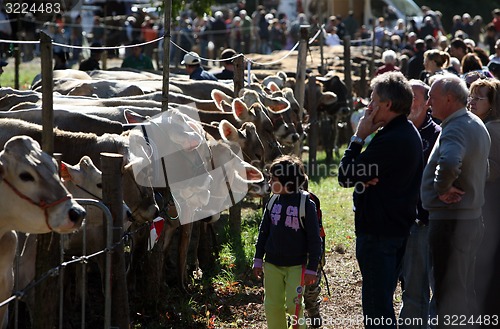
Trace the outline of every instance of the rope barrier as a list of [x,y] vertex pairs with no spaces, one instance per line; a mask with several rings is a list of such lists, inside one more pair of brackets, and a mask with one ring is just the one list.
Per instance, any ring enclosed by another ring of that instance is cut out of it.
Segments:
[[[279,63],[291,55],[291,53],[297,49],[299,42],[297,42],[288,52],[278,59],[270,62],[261,62],[255,61],[241,53],[227,59],[215,59],[205,58],[200,56],[200,60],[214,63],[228,61],[243,56],[245,60],[255,65],[266,66],[270,66]],[[115,46],[105,46],[99,47],[83,46],[71,45],[55,42],[52,45],[56,46],[73,49],[107,50],[111,50],[123,48],[131,48],[155,43],[160,41],[165,38],[165,35],[153,40],[136,44]],[[0,43],[27,44],[38,44],[40,41],[26,41],[14,40],[0,39]],[[318,37],[322,31],[323,25],[316,33],[316,34],[307,41],[310,46]],[[179,46],[171,39],[170,43],[185,53],[189,53],[189,51]],[[359,43],[371,41],[371,39],[364,39],[360,40],[353,40],[352,43]]]

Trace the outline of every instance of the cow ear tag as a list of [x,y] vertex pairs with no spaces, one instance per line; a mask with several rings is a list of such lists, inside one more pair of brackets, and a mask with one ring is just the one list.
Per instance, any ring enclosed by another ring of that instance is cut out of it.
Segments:
[[71,181],[71,175],[68,169],[66,164],[63,162],[61,162],[60,167],[60,176],[63,181]]

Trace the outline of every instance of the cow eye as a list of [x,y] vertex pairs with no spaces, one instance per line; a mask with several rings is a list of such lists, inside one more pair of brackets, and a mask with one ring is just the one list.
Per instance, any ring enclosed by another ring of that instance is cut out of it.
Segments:
[[102,183],[98,183],[96,184],[97,188],[102,189]]
[[24,172],[20,174],[19,177],[22,181],[28,182],[29,181],[33,181],[35,180],[33,176],[30,174],[26,172]]

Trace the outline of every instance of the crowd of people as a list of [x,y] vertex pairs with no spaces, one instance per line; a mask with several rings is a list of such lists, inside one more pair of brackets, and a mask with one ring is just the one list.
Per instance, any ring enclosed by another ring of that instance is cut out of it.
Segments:
[[[382,56],[384,63],[371,83],[371,100],[341,161],[338,180],[343,187],[362,186],[354,191],[356,238],[356,255],[363,279],[362,302],[365,328],[379,327],[382,319],[392,319],[384,323],[384,328],[449,328],[464,318],[466,328],[480,328],[499,325],[500,309],[498,299],[500,287],[496,279],[500,274],[500,209],[495,199],[500,188],[498,167],[500,140],[499,136],[500,92],[499,58],[500,50],[499,29],[490,40],[495,45],[488,51],[476,46],[470,15],[464,14],[461,20],[457,19],[452,40],[411,32],[413,46],[397,53],[392,49],[385,50]],[[397,317],[392,301],[399,280],[402,287],[402,306]],[[494,18],[487,28],[500,25],[500,9],[493,11]],[[399,67],[396,57],[410,57],[405,69]],[[409,121],[417,130],[397,134]],[[362,151],[365,138],[378,131],[366,149]],[[418,130],[422,145],[416,148],[414,138]],[[432,24],[432,18],[427,15],[425,24]],[[375,163],[377,170],[366,171]],[[414,157],[423,155],[423,161]],[[440,27],[433,30],[439,35]]]
[[[466,14],[456,18],[451,39],[445,36],[438,16],[427,7],[422,29],[404,34],[403,42],[384,30],[377,42],[383,49],[383,65],[378,68],[372,81],[370,102],[340,163],[338,180],[342,187],[354,187],[353,197],[356,239],[356,256],[362,277],[362,307],[364,328],[448,328],[461,325],[470,328],[483,328],[500,325],[500,283],[500,209],[497,200],[500,190],[500,40],[500,10],[493,11],[493,21],[486,26],[487,35],[482,38],[476,30],[480,18]],[[254,270],[259,277],[269,267],[270,278],[267,286],[264,278],[265,296],[264,304],[269,328],[280,328],[276,321],[283,325],[286,312],[291,318],[302,315],[289,300],[298,298],[294,287],[309,284],[304,281],[298,284],[299,273],[287,275],[288,271],[299,271],[298,264],[286,264],[275,256],[277,246],[286,243],[293,233],[283,234],[281,219],[287,218],[279,208],[275,214],[266,210],[261,227],[255,255]],[[402,308],[395,311],[393,301],[398,282],[402,288]],[[316,253],[311,253],[311,258],[302,261],[302,277],[312,269],[308,266],[316,261]],[[276,290],[275,264],[283,275],[296,281],[279,280],[285,284]],[[400,67],[402,56],[407,56],[407,65]],[[283,235],[279,243],[269,243],[279,235]],[[376,133],[365,149],[365,139]],[[379,26],[384,26],[384,19],[378,19]],[[300,252],[305,252],[310,245],[306,244]],[[277,184],[272,175],[270,184]],[[499,27],[492,33],[492,26]],[[481,44],[491,48],[484,50]]]
[[[286,14],[279,12],[273,4],[260,5],[252,12],[247,11],[245,0],[238,0],[236,6],[197,16],[189,12],[182,12],[171,25],[172,40],[176,45],[170,45],[170,64],[175,65],[180,64],[186,52],[195,51],[202,59],[202,65],[207,65],[206,59],[219,59],[224,48],[232,48],[238,53],[258,53],[267,54],[276,50],[290,50],[300,38],[300,26],[309,25],[309,37],[314,36],[322,24],[325,44],[329,46],[340,45],[345,36],[350,36],[353,45],[372,44],[372,29],[358,22],[352,11],[345,17],[334,15],[320,22],[318,16],[299,13],[295,19],[290,19]],[[495,54],[500,27],[500,9],[493,10],[491,20],[476,16],[472,18],[470,14],[456,15],[452,18],[452,24],[449,31],[444,31],[442,14],[422,5],[424,16],[422,24],[412,21],[395,20],[389,15],[375,19],[374,37],[375,44],[383,49],[395,51],[399,56],[422,57],[422,53],[418,48],[421,39],[427,49],[449,50],[451,62],[446,65],[453,64],[455,58],[461,61],[466,54],[471,52],[481,59],[482,67],[489,63],[487,56]],[[80,46],[94,42],[106,46],[130,45],[135,42],[146,43],[142,48],[143,55],[152,59],[157,51],[160,58],[163,50],[162,41],[147,43],[157,39],[164,34],[163,20],[153,14],[131,14],[109,18],[96,16],[90,32],[82,29],[82,16],[72,17],[59,12],[51,22],[47,22],[42,26],[36,26],[37,22],[31,14],[21,19],[22,32],[17,34],[22,40],[35,39],[34,30],[43,30],[51,36],[55,42],[76,46]],[[58,60],[56,68],[70,67],[89,57],[89,53],[77,48],[58,47],[54,47],[54,55]],[[29,60],[37,54],[37,46],[27,44],[22,46],[23,59]],[[7,39],[13,38],[12,31],[5,22],[0,27],[0,34]],[[412,66],[412,78],[416,78],[423,68]],[[108,57],[119,56],[118,50],[108,50]],[[500,62],[497,54],[494,62]],[[477,58],[472,58],[469,62],[474,62]]]
[[[384,50],[381,64],[372,80],[370,102],[340,163],[338,181],[344,187],[354,187],[353,201],[355,210],[356,256],[363,279],[361,300],[366,328],[378,327],[381,319],[386,319],[385,328],[396,328],[397,319],[421,319],[410,324],[399,321],[399,328],[448,328],[454,320],[463,320],[471,328],[498,326],[500,314],[500,225],[498,196],[500,192],[500,9],[495,9],[489,22],[466,13],[454,16],[451,31],[444,31],[441,13],[423,5],[423,23],[398,21],[393,28],[389,26],[387,17],[378,17],[374,30],[374,44]],[[240,53],[269,53],[276,50],[291,49],[299,39],[300,25],[310,24],[310,37],[317,32],[321,23],[316,16],[298,15],[294,22],[271,7],[258,6],[252,14],[246,11],[244,0],[238,0],[236,8],[195,17],[183,13],[172,26],[173,40],[182,50],[171,44],[170,61],[184,66],[191,79],[198,80],[233,79],[233,58]],[[300,286],[315,284],[320,252],[316,224],[301,229],[292,219],[280,221],[281,216],[297,218],[298,191],[306,180],[302,163],[295,158],[280,158],[271,167],[273,192],[280,195],[280,201],[264,214],[255,256],[254,271],[257,276],[264,275],[266,316],[270,328],[286,327],[286,312],[302,317],[301,301],[295,300]],[[54,46],[55,69],[65,69],[81,61],[79,68],[85,71],[100,69],[101,46],[106,45],[106,25],[96,16],[91,36],[93,50],[85,61],[79,49],[70,50],[61,46]],[[330,46],[339,45],[346,34],[363,44],[370,44],[372,37],[366,26],[359,25],[351,12],[347,17],[331,16],[324,23],[325,43]],[[137,27],[137,19],[131,16],[124,21],[124,43],[135,45],[154,40],[163,34],[162,23],[148,16]],[[80,17],[67,26],[63,16],[57,15],[53,24],[46,24],[45,28],[55,42],[80,46],[84,43]],[[131,47],[121,67],[145,70],[155,69],[152,59],[156,44]],[[224,60],[222,72],[212,74],[203,68],[209,58]],[[393,306],[393,297],[398,281],[402,284],[402,307],[397,316]],[[300,182],[295,181],[296,175],[281,177],[286,166],[300,173]],[[308,203],[308,216],[315,212],[315,205]],[[376,133],[365,148],[365,138]],[[0,75],[7,62],[0,60]],[[8,31],[0,31],[0,35],[9,38]],[[292,248],[296,254],[283,255]]]

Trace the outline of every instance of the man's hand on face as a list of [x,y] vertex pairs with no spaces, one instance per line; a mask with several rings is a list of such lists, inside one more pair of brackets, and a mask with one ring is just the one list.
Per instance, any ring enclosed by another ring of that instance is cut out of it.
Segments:
[[375,117],[380,108],[379,106],[375,107],[377,108],[367,109],[366,108],[364,116],[360,119],[355,135],[363,139],[364,139],[384,125],[386,123],[383,121],[375,122]]

